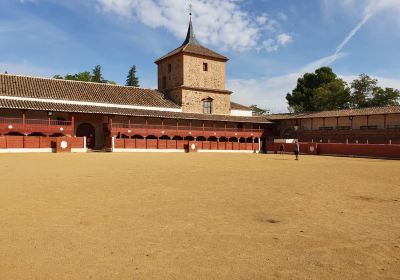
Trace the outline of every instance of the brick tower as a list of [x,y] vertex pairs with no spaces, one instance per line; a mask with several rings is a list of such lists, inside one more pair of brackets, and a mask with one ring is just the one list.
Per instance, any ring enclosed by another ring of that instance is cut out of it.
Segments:
[[226,69],[226,64],[228,58],[200,45],[195,36],[191,18],[190,18],[188,30],[186,38],[182,45],[154,62],[158,65],[158,89],[169,97],[173,101],[181,106],[184,112],[224,115],[230,115],[230,96],[232,92],[225,89]]

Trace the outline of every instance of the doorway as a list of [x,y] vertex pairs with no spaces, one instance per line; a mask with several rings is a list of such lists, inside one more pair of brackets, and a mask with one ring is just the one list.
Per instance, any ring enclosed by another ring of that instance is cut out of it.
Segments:
[[76,134],[77,137],[86,137],[86,140],[87,148],[92,149],[94,149],[95,145],[95,129],[92,124],[86,123],[82,123],[77,127]]

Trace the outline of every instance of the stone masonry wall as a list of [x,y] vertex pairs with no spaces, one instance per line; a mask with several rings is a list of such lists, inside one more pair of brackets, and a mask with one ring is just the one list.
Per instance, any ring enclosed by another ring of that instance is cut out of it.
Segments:
[[[177,87],[183,85],[183,55],[178,55],[168,58],[161,62],[158,66],[158,89],[161,91],[165,89]],[[167,78],[166,79],[166,86],[167,87],[163,88],[163,77]],[[169,72],[169,68],[168,65],[171,65],[171,72]]]
[[213,98],[212,107],[212,114],[223,115],[230,115],[230,94],[226,94],[209,92],[198,91],[186,90],[182,90],[182,107],[184,112],[193,113],[203,113],[203,100],[209,98]]
[[[195,56],[183,55],[183,84],[186,86],[206,88],[225,90],[226,68],[226,63],[220,61]],[[203,71],[203,63],[208,63],[208,71]]]

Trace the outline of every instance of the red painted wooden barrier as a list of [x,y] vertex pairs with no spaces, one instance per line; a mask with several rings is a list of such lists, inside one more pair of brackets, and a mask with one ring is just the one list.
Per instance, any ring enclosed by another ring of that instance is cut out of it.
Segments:
[[[391,145],[387,144],[355,144],[333,143],[300,143],[300,154],[312,154],[329,155],[352,156],[372,157],[385,158],[400,158],[400,145],[396,144]],[[282,144],[277,143],[273,143],[268,146],[268,151],[274,151],[275,153],[279,152],[279,148]],[[285,148],[285,152],[293,153],[294,149],[294,144],[284,144]]]

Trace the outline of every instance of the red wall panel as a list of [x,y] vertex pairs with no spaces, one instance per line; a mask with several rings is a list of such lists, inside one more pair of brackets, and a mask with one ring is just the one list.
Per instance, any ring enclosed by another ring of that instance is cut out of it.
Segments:
[[6,137],[4,136],[0,136],[0,149],[4,149],[7,148],[6,141]]
[[6,136],[6,140],[7,148],[23,148],[24,146],[23,136]]

